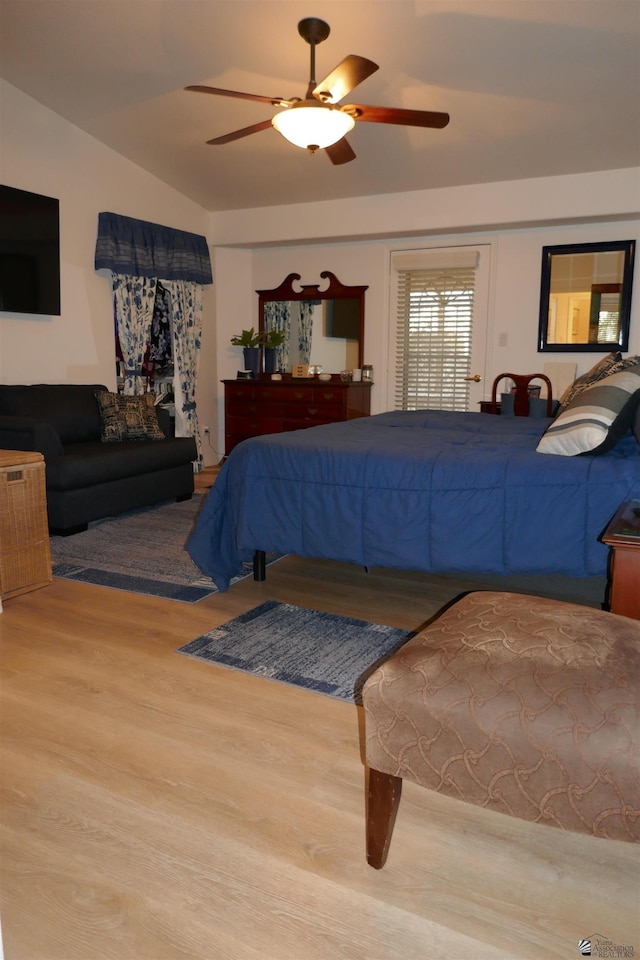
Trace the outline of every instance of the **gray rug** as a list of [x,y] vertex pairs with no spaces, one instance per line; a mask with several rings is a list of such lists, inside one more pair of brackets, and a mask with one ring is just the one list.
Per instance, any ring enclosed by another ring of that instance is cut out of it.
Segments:
[[[192,603],[218,592],[212,580],[202,575],[184,548],[203,498],[196,494],[190,501],[165,503],[92,523],[87,531],[68,537],[51,537],[53,573],[55,577],[119,589],[135,593]],[[252,563],[247,563],[242,574],[233,579],[233,583],[253,574]],[[268,563],[278,559],[276,555],[267,555]]]
[[365,679],[375,667],[408,640],[412,634],[404,630],[273,601],[268,601],[199,637],[177,651],[185,655],[318,692],[342,700],[360,702],[360,691]]

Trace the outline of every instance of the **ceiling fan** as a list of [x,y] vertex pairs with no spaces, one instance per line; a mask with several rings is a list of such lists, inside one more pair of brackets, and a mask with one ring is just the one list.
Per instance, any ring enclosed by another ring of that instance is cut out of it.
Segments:
[[339,103],[350,91],[380,68],[373,61],[356,55],[348,55],[318,84],[315,79],[315,49],[330,33],[329,25],[318,18],[310,17],[299,21],[298,33],[310,46],[310,77],[305,98],[293,98],[271,97],[200,85],[188,85],[185,90],[263,102],[283,108],[272,118],[207,141],[208,145],[221,145],[273,127],[291,142],[313,153],[323,147],[333,164],[342,164],[355,159],[355,154],[345,136],[354,126],[356,121],[442,128],[449,123],[449,115],[445,113],[355,104],[343,105]]

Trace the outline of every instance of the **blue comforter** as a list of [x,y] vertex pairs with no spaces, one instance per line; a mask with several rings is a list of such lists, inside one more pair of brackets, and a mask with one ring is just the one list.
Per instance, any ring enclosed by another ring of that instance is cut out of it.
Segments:
[[197,565],[222,591],[256,550],[348,561],[366,567],[378,566],[441,573],[558,573],[580,577],[605,575],[608,549],[597,540],[622,501],[640,498],[640,447],[631,433],[606,455],[567,457],[538,454],[535,447],[549,420],[434,411],[390,413],[244,441],[233,450],[203,506],[186,548]]

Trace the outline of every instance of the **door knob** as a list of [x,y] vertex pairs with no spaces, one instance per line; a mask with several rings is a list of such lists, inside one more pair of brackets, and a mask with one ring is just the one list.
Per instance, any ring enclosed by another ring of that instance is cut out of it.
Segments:
[[466,381],[481,382],[482,378],[479,374],[475,374],[474,376],[466,377],[463,379]]

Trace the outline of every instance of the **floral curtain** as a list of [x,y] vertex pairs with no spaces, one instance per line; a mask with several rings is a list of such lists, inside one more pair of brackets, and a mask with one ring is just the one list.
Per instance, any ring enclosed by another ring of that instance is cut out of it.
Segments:
[[299,349],[302,363],[308,364],[310,361],[312,341],[312,325],[314,306],[313,302],[302,301],[300,305],[299,334]]
[[285,332],[285,342],[276,352],[276,369],[280,370],[287,369],[293,364],[303,363],[308,364],[310,360],[312,341],[312,327],[314,306],[320,301],[266,301],[263,307],[265,329]]
[[171,330],[171,295],[162,282],[158,281],[149,340],[148,360],[153,372],[156,367],[165,368],[173,363],[173,354]]
[[167,347],[171,320],[173,324],[172,338],[176,408],[176,436],[194,436],[198,449],[197,471],[203,466],[195,402],[195,391],[202,327],[203,285],[213,283],[208,245],[204,236],[103,211],[99,216],[95,256],[95,270],[106,268],[111,271],[117,341],[125,372],[124,393],[143,393],[147,385],[145,378],[154,374],[156,365],[161,366],[169,360]]
[[145,393],[146,383],[145,372],[143,368],[154,307],[157,279],[112,273],[112,287],[115,318],[124,368],[124,393],[132,395]]
[[290,307],[291,303],[287,301],[265,301],[264,306],[264,326],[266,330],[284,332],[285,336],[284,344],[276,349],[276,370],[287,370],[290,364],[291,313]]
[[174,384],[176,415],[176,436],[191,436],[195,437],[198,453],[196,471],[201,471],[203,461],[195,398],[202,329],[203,295],[202,285],[184,280],[162,281],[171,296],[171,305],[173,324]]

